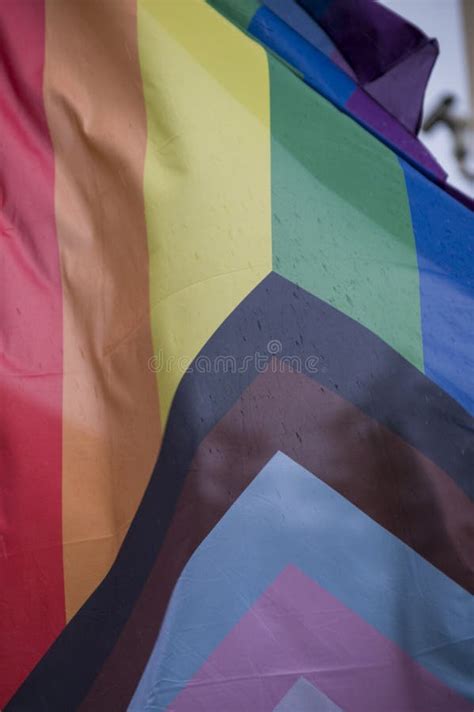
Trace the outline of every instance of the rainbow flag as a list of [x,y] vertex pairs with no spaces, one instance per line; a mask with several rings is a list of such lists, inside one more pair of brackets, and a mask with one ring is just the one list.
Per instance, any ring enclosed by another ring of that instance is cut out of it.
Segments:
[[1,267],[0,334],[0,709],[13,712],[472,712],[474,701],[474,427],[474,223],[471,202],[448,185],[445,172],[417,139],[424,89],[438,51],[437,42],[371,0],[0,0],[0,213]]

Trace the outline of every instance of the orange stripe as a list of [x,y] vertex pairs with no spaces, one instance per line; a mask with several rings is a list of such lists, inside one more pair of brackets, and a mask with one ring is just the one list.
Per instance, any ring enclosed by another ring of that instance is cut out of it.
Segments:
[[45,79],[45,101],[56,157],[56,211],[64,294],[63,495],[63,521],[66,612],[71,617],[108,571],[139,503],[156,459],[160,429],[155,379],[147,364],[152,354],[149,307],[148,258],[142,183],[146,143],[146,121],[137,49],[136,10],[134,0],[101,0],[97,2],[62,2],[47,0],[47,43]]

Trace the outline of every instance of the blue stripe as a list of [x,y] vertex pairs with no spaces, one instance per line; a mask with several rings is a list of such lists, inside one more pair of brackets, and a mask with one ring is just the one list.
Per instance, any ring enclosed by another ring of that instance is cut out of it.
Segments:
[[302,74],[307,84],[338,106],[342,108],[357,88],[356,83],[336,65],[322,52],[308,42],[266,7],[260,7],[253,17],[248,27],[248,32],[281,57]]
[[448,194],[428,181],[408,164],[400,160],[405,176],[417,251],[420,280],[420,295],[425,373],[459,402],[472,414],[474,413],[474,217],[472,212]]
[[290,562],[295,565],[458,693],[474,699],[471,664],[474,657],[474,598],[468,593],[319,479],[281,453],[277,453],[235,503],[190,559],[177,584],[159,637],[129,708],[130,712],[160,711],[166,708],[240,619]]

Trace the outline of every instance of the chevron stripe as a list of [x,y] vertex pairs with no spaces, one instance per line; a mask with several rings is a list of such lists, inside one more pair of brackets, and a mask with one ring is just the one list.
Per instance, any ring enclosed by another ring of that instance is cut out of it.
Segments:
[[[334,712],[335,703],[352,712],[377,712],[382,709],[388,712],[443,712],[447,709],[468,712],[469,702],[459,699],[379,633],[293,565],[288,565],[245,614],[167,708],[171,712],[193,712],[200,709],[211,712],[271,709],[301,672],[309,682],[314,704],[309,710],[319,710],[322,705]],[[177,635],[181,649],[181,659],[199,654],[199,650],[189,650],[175,616],[172,635]],[[160,699],[152,693],[146,702],[153,710],[163,710]],[[138,706],[130,705],[129,712],[142,712],[144,700],[138,698]],[[196,605],[188,586],[184,605]],[[213,582],[219,575],[221,561],[215,560]],[[180,677],[178,669],[169,688]],[[262,526],[268,526],[270,522],[266,516]],[[304,537],[304,530],[292,534]],[[222,600],[223,609],[227,602]]]
[[[281,337],[282,354],[297,355],[302,361],[317,354],[321,368],[310,376],[323,386],[352,402],[366,414],[396,433],[447,472],[459,486],[469,491],[472,468],[472,454],[469,433],[471,419],[454,401],[367,329],[279,276],[271,273],[241,304],[216,332],[203,351],[209,360],[231,353],[240,364],[249,353],[264,352],[270,339]],[[152,568],[164,540],[193,457],[200,443],[238,399],[241,393],[256,378],[255,366],[252,361],[247,370],[227,373],[217,370],[201,373],[195,370],[184,377],[177,392],[165,434],[163,445],[146,493],[114,565],[106,578],[60,636],[17,694],[10,709],[41,699],[51,706],[78,705],[88,692],[97,674],[112,651]],[[70,654],[80,661],[80,668],[70,666]]]
[[308,682],[304,677],[300,677],[272,712],[295,712],[296,709],[299,712],[315,712],[316,709],[319,712],[343,712],[343,710],[335,705],[327,696]]
[[114,708],[122,708],[130,698],[152,649],[173,589],[183,568],[193,552],[264,465],[279,448],[310,471],[319,473],[320,478],[468,590],[474,591],[474,563],[470,554],[474,537],[474,506],[445,474],[419,453],[343,399],[302,374],[294,373],[280,363],[276,372],[272,368],[257,377],[226,415],[202,441],[192,461],[176,511],[163,545],[144,588],[112,654],[105,664],[84,708],[100,710],[105,695]]
[[[412,658],[428,672],[407,673],[407,662],[394,663],[401,673],[392,671],[382,686],[388,691],[391,684],[406,687],[406,700],[423,701],[420,706],[393,705],[391,709],[405,709],[411,712],[455,710],[468,712],[471,704],[461,696],[474,699],[474,690],[468,662],[474,651],[474,598],[316,477],[279,452],[264,468],[205,540],[186,566],[174,591],[161,632],[129,709],[133,712],[149,707],[164,711],[173,700],[178,707],[178,695],[222,641],[229,641],[229,633],[287,565],[293,564],[340,602]],[[350,665],[354,679],[371,667],[369,660],[361,672]],[[211,657],[208,663],[218,675],[219,667]],[[433,676],[455,691],[456,695],[434,681]],[[298,660],[295,669],[304,670],[304,660]],[[338,694],[322,689],[338,703]],[[386,659],[394,661],[394,648]],[[242,655],[240,664],[245,666],[246,655]],[[302,655],[305,646],[297,646]],[[166,686],[157,681],[171,681]],[[361,641],[360,631],[354,639]],[[391,708],[382,703],[381,709]]]

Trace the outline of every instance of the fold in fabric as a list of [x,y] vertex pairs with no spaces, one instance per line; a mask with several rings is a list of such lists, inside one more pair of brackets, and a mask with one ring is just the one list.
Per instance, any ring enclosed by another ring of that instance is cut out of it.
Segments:
[[387,8],[372,0],[297,0],[298,4],[316,21],[332,40],[353,71],[359,84],[412,133],[417,133],[421,125],[423,101],[426,86],[439,51],[438,41],[429,38],[416,27]]

